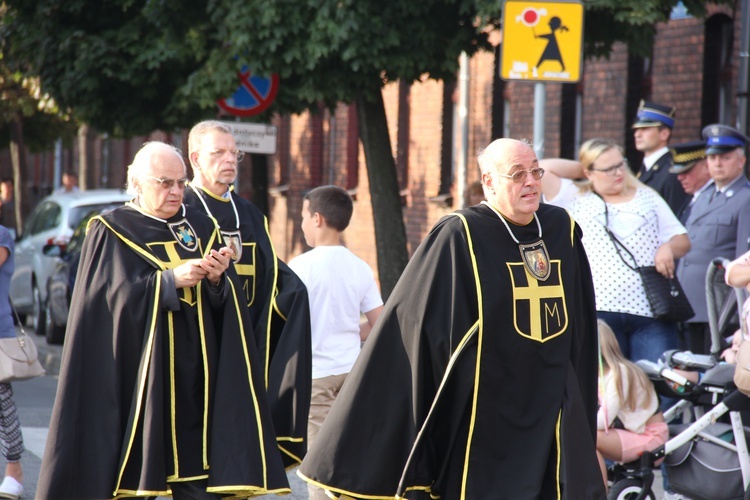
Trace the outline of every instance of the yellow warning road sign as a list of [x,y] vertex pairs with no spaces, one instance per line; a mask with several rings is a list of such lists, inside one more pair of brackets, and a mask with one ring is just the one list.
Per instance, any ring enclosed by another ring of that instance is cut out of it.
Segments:
[[555,2],[506,0],[503,11],[503,37],[501,53],[500,77],[506,80],[515,80],[565,82],[580,82],[582,62],[584,5],[579,1],[559,1]]

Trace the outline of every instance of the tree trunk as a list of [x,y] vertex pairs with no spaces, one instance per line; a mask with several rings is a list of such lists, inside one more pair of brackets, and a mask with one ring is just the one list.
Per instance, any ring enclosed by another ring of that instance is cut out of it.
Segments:
[[382,296],[386,301],[395,286],[408,261],[406,235],[396,168],[391,146],[382,93],[378,91],[373,101],[369,101],[360,96],[357,100],[359,131],[365,155],[372,202],[378,263],[378,270]]
[[10,126],[10,152],[14,183],[14,189],[15,221],[17,234],[21,234],[25,218],[30,212],[30,206],[28,192],[28,170],[26,167],[26,159],[24,142],[23,137],[23,119],[20,112]]
[[78,174],[79,184],[80,191],[96,188],[96,184],[94,180],[95,169],[93,164],[92,137],[93,132],[88,124],[82,124],[78,130],[79,170]]
[[251,154],[252,174],[252,195],[251,200],[268,218],[269,214],[268,189],[268,156],[264,154],[256,154]]

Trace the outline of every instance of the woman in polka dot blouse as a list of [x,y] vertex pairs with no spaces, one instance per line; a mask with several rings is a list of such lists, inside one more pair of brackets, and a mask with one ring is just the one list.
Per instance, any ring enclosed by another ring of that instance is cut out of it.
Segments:
[[[689,251],[690,242],[685,229],[658,193],[636,179],[629,167],[620,147],[610,139],[594,138],[581,145],[578,162],[560,159],[540,160],[540,166],[545,169],[542,185],[545,202],[566,207],[583,230],[583,242],[591,265],[596,293],[597,315],[614,329],[623,354],[631,360],[647,359],[655,362],[664,351],[678,347],[677,324],[655,319],[646,295],[640,275],[628,266],[655,266],[658,272],[667,277],[674,277],[675,261]],[[632,253],[635,263],[622,249],[618,252],[605,227]]]

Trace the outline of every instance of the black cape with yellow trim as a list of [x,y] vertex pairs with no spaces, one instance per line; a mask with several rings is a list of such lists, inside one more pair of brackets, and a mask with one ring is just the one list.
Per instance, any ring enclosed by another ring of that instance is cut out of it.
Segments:
[[217,197],[200,186],[191,186],[185,193],[185,203],[214,217],[227,240],[242,246],[235,266],[250,315],[263,368],[268,399],[278,444],[286,468],[299,465],[307,449],[307,421],[310,401],[311,381],[311,339],[309,302],[306,288],[297,275],[277,256],[271,240],[266,217],[255,205],[239,196],[230,188],[233,204],[226,198]]
[[189,259],[199,258],[223,244],[212,220],[189,207],[166,222],[148,217],[132,204],[93,219],[89,226],[73,295],[57,393],[36,497],[75,499],[171,495],[167,482],[207,478],[209,491],[242,497],[291,491],[278,453],[252,334],[239,301],[239,285],[230,267],[223,279],[223,288],[211,290],[205,279],[195,287],[178,289],[179,310],[168,310],[164,297],[162,273]]
[[[487,206],[481,204],[442,218],[420,245],[402,275],[299,472],[304,479],[340,495],[366,499],[420,498],[462,499],[604,499],[605,493],[595,454],[597,395],[597,337],[594,294],[588,262],[582,245],[580,229],[563,209],[543,205],[537,210],[549,256],[550,275],[545,282],[535,279],[523,266],[519,249],[496,214]],[[538,228],[535,222],[523,227],[510,225],[520,243],[538,242]]]

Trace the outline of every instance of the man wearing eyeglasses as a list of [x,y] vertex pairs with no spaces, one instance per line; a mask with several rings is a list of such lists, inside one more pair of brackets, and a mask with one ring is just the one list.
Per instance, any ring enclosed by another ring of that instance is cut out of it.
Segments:
[[563,208],[540,204],[542,170],[530,145],[508,138],[492,142],[478,157],[486,201],[458,211],[440,220],[415,252],[383,310],[298,474],[307,481],[346,498],[543,499],[600,499],[606,497],[595,451],[597,399],[597,330],[592,280],[578,226]]
[[236,250],[233,256],[234,267],[242,283],[243,304],[248,310],[251,323],[246,327],[253,331],[261,358],[261,370],[271,409],[281,455],[287,467],[299,464],[305,454],[307,445],[306,430],[310,399],[311,377],[310,312],[306,288],[297,276],[275,253],[265,216],[253,203],[236,194],[233,187],[244,153],[237,150],[236,142],[228,125],[218,121],[203,121],[193,127],[188,136],[189,157],[194,176],[185,194],[185,203],[207,214],[217,221],[223,238],[231,248]]
[[644,154],[643,162],[637,174],[640,181],[657,191],[667,203],[676,216],[689,196],[685,192],[675,176],[669,173],[669,169],[673,164],[673,158],[668,146],[675,120],[676,108],[641,100],[633,127],[636,149]]
[[166,143],[150,142],[139,151],[128,170],[128,190],[135,198],[122,207],[91,219],[85,239],[68,324],[65,353],[37,493],[37,498],[84,499],[132,496],[171,496],[176,499],[218,499],[227,494],[242,498],[265,492],[290,492],[284,467],[275,447],[275,437],[251,333],[244,333],[239,284],[230,264],[232,253],[223,243],[214,222],[203,213],[181,204],[187,181],[182,153]]

